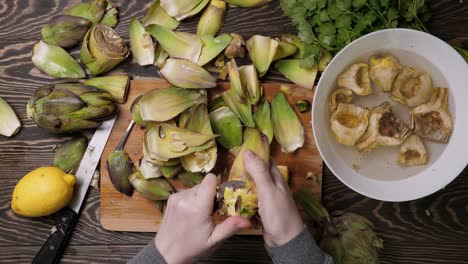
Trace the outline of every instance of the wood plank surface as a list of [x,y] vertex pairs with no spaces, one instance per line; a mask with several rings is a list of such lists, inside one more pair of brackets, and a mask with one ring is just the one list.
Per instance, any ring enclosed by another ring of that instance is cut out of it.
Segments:
[[[0,263],[29,263],[50,232],[53,222],[48,218],[31,219],[15,215],[10,209],[10,197],[16,182],[27,172],[37,167],[51,164],[53,159],[53,146],[71,137],[51,135],[39,128],[26,118],[25,105],[35,89],[42,85],[49,83],[52,79],[34,68],[30,59],[32,47],[40,38],[40,28],[53,16],[81,1],[41,0],[0,0],[0,96],[7,100],[18,114],[24,127],[18,135],[9,139],[0,136]],[[380,255],[382,263],[468,263],[468,169],[449,185],[433,195],[415,201],[400,203],[389,203],[373,200],[356,193],[345,186],[325,167],[324,172],[322,197],[327,209],[358,213],[370,219],[375,225],[377,233],[384,239],[385,247]],[[81,215],[61,263],[124,263],[154,237],[154,233],[112,232],[104,230],[100,224],[99,191],[91,188]],[[283,16],[277,0],[273,2],[260,8],[229,8],[222,32],[236,32],[248,37],[254,34],[262,34],[276,37],[285,32],[296,33],[288,18]],[[431,0],[431,8],[433,15],[431,31],[434,35],[454,44],[468,48],[468,1],[448,0]],[[218,251],[199,263],[272,263],[264,249],[262,238],[257,236],[235,236],[227,241]],[[132,17],[142,17],[147,7],[151,4],[150,0],[134,1],[118,0],[121,21],[115,30],[128,40],[128,26]],[[130,58],[110,74],[127,73],[138,79],[156,78],[157,74],[154,67],[140,67]],[[183,22],[179,30],[195,33],[198,16]],[[264,77],[263,81],[271,82],[286,81],[279,73],[273,71]],[[72,55],[78,58],[77,48]]]
[[[147,199],[135,192],[133,196],[129,197],[116,191],[111,182],[105,165],[109,154],[116,148],[131,119],[130,107],[135,98],[152,90],[166,88],[172,86],[163,79],[158,80],[146,81],[139,80],[131,82],[127,103],[120,106],[119,114],[101,159],[101,224],[106,229],[114,231],[157,232],[164,215],[157,209],[154,202]],[[320,198],[322,187],[322,166],[323,162],[314,141],[312,130],[311,115],[310,111],[301,114],[294,105],[300,100],[313,100],[313,91],[294,85],[290,85],[291,93],[287,97],[304,126],[305,134],[304,146],[291,155],[283,153],[278,143],[274,141],[271,146],[271,155],[277,164],[287,166],[290,173],[289,182],[291,190],[296,190],[302,187],[309,189]],[[144,130],[135,125],[126,142],[125,149],[134,162],[142,158]],[[212,173],[222,176],[222,182],[226,181],[234,156],[223,150],[218,145],[218,157],[217,164]],[[264,97],[270,101],[276,93],[280,92],[280,83],[264,83]],[[230,89],[230,83],[225,82],[219,83],[217,88],[208,89],[208,96],[211,100],[222,92]],[[171,183],[178,191],[184,189],[183,185],[176,179],[169,179]],[[241,234],[261,235],[261,230],[257,229],[244,230]],[[226,218],[215,213],[216,222],[221,222]],[[315,180],[306,180],[307,173],[312,173]]]

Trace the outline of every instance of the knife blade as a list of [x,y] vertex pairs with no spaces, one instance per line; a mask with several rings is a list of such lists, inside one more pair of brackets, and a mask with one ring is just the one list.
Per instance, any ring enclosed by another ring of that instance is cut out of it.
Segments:
[[77,221],[79,213],[86,195],[89,186],[107,141],[117,117],[104,121],[96,130],[87,148],[76,173],[76,182],[73,197],[68,206],[53,215],[56,224],[54,230],[31,262],[35,264],[49,264],[58,263],[65,249],[67,243],[71,235],[74,226]]

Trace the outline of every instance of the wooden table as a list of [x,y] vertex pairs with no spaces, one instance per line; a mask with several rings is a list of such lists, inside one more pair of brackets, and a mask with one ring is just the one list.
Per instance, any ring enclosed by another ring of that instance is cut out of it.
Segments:
[[[37,0],[0,0],[0,95],[11,104],[20,117],[23,127],[20,133],[11,139],[0,137],[0,263],[29,263],[50,232],[52,222],[51,218],[31,219],[15,215],[10,208],[10,197],[15,184],[24,174],[37,167],[51,164],[53,157],[53,146],[70,137],[51,135],[35,126],[33,122],[26,118],[25,107],[30,96],[36,88],[52,80],[34,68],[30,60],[32,47],[40,39],[40,29],[52,16],[60,14],[66,8],[81,1]],[[378,233],[383,238],[385,247],[381,254],[382,263],[468,263],[468,170],[464,171],[457,179],[442,190],[430,196],[416,201],[400,203],[387,203],[370,199],[356,193],[342,184],[329,170],[324,168],[323,200],[328,209],[358,213],[367,217],[373,222]],[[64,263],[79,262],[118,263],[129,259],[154,237],[153,233],[108,232],[99,225],[99,190],[91,189],[86,200],[85,207],[63,258]],[[230,8],[222,32],[237,32],[246,37],[256,34],[278,36],[286,32],[296,32],[293,26],[283,14],[276,0],[270,4],[258,9],[248,9]],[[437,36],[454,44],[461,44],[468,49],[468,3],[454,0],[433,1],[432,8],[434,13],[432,31]],[[216,253],[202,261],[202,263],[272,263],[263,247],[262,237],[236,236],[226,242]],[[119,0],[121,16],[117,31],[128,40],[129,21],[134,17],[142,17],[150,1],[131,1]],[[143,68],[128,60],[114,72],[126,72],[138,78],[151,78],[157,75],[154,67]],[[199,19],[190,19],[183,23],[180,29],[194,33]],[[280,75],[273,73],[268,76],[267,81],[284,80]]]

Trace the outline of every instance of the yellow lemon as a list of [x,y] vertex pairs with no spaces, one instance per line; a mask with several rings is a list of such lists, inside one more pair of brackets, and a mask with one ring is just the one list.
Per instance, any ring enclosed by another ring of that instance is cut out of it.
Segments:
[[73,194],[73,187],[76,181],[75,176],[68,174],[64,171],[56,167],[42,167],[32,171],[27,174],[19,181],[15,187],[12,198],[11,206],[14,212],[20,215],[31,217],[37,217],[49,215],[56,212],[67,205]]

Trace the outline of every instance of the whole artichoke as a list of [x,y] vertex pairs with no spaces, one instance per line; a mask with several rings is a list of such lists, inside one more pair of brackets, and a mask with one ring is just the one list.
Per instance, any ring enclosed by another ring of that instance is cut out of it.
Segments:
[[107,92],[94,87],[85,85],[78,83],[61,83],[41,87],[37,89],[27,105],[27,116],[33,120],[38,126],[45,129],[51,133],[69,133],[98,127],[101,123],[101,121],[112,117],[118,109],[112,96]]

